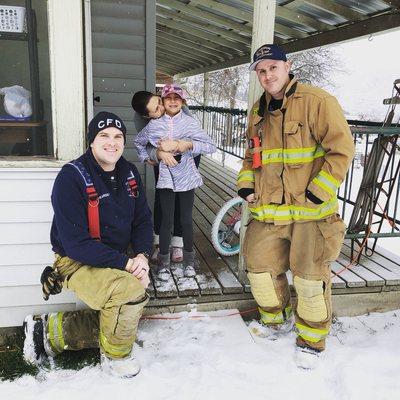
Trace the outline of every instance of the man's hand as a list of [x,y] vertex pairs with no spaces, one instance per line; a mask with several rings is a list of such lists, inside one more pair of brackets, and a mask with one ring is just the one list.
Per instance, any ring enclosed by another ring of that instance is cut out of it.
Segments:
[[157,158],[165,164],[170,167],[176,166],[178,163],[175,159],[172,153],[166,152],[161,150],[157,150]]
[[154,161],[150,159],[145,160],[146,163],[152,166],[155,166],[157,163]]
[[253,203],[255,200],[255,195],[256,194],[252,193],[246,197],[246,201],[249,203]]
[[63,285],[63,280],[61,275],[55,270],[48,265],[43,271],[40,279],[42,286],[42,291],[44,300],[48,300],[50,295],[55,295],[61,293]]
[[138,254],[137,256],[132,259],[129,259],[127,264],[125,268],[127,272],[131,273],[139,279],[143,277],[149,271],[149,267],[147,258],[143,255],[142,254]]
[[150,282],[149,275],[149,269],[148,260],[143,254],[139,254],[132,259],[129,259],[125,268],[126,271],[134,275],[140,282],[145,289],[147,288]]
[[164,139],[165,140],[160,140],[158,143],[158,149],[159,149],[166,152],[176,152],[178,149],[178,140]]

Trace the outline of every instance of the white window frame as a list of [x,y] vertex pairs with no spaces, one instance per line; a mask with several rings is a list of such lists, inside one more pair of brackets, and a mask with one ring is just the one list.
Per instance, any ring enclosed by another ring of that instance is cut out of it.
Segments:
[[77,157],[84,152],[85,144],[85,127],[86,123],[85,112],[85,81],[83,7],[82,0],[47,0],[50,69],[52,114],[54,158],[42,157],[22,157],[18,159],[0,160],[0,167],[12,168],[53,167],[62,166],[65,162]]

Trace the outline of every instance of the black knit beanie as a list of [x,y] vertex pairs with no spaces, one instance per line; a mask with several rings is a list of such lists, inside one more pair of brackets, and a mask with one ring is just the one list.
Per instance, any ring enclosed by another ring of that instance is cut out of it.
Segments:
[[123,133],[124,139],[124,145],[126,142],[126,128],[122,120],[116,115],[112,113],[104,111],[101,111],[91,120],[88,127],[88,132],[87,134],[89,146],[94,140],[98,133],[103,130],[110,127],[114,127],[118,129]]

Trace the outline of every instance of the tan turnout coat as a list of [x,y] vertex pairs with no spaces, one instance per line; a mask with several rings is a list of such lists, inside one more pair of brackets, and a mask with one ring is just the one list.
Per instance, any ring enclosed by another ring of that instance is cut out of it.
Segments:
[[[286,88],[281,109],[270,111],[266,108],[271,99],[270,94],[264,94],[252,108],[247,131],[248,139],[258,135],[261,139],[261,149],[247,149],[241,170],[238,176],[238,188],[253,188],[255,192],[255,202],[248,205],[253,218],[260,221],[284,224],[323,219],[337,212],[338,205],[336,193],[345,176],[354,155],[354,142],[342,110],[335,97],[323,90],[309,85],[299,83],[293,77]],[[262,168],[252,169],[253,152],[262,150]],[[319,205],[307,200],[305,195],[306,189],[324,202]]]

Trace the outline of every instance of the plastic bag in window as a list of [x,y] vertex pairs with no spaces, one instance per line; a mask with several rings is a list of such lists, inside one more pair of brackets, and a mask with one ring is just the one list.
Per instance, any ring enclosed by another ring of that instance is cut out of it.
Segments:
[[7,113],[16,118],[24,118],[28,117],[32,115],[31,98],[31,93],[27,90],[21,86],[15,85],[14,86],[1,88],[0,93],[4,95],[4,108]]

